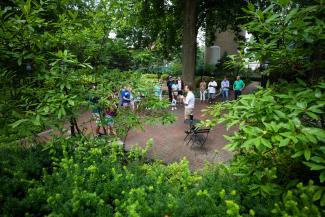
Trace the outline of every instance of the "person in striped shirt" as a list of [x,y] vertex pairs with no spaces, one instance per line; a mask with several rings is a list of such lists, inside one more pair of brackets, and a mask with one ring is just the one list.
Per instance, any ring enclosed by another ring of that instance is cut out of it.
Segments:
[[228,81],[226,76],[225,76],[223,81],[221,83],[221,89],[222,97],[223,101],[227,101],[229,97],[229,81]]

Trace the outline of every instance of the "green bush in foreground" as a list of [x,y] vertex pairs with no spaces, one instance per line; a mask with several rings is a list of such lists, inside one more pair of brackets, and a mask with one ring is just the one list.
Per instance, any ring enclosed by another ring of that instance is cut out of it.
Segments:
[[[23,179],[16,178],[16,182],[8,181],[14,185],[21,185],[26,194],[20,198],[20,203],[12,203],[15,191],[7,193],[7,204],[12,206],[3,206],[1,211],[3,216],[140,216],[321,216],[319,207],[314,204],[311,199],[317,189],[311,182],[307,185],[299,184],[293,190],[285,191],[281,195],[269,195],[265,197],[252,193],[248,180],[233,173],[232,168],[219,165],[208,165],[200,172],[190,172],[186,159],[167,166],[159,162],[146,162],[145,155],[146,149],[136,149],[126,154],[119,145],[107,143],[105,139],[92,140],[78,139],[74,138],[69,140],[61,139],[49,145],[47,153],[53,153],[47,156],[52,159],[52,169],[43,169],[42,176],[30,181],[28,185],[24,185]],[[28,158],[25,163],[29,160],[33,164],[35,160]],[[41,173],[41,168],[35,168]]]
[[[55,166],[51,174],[46,173],[40,182],[30,189],[26,200],[30,202],[30,210],[40,209],[43,213],[29,213],[30,216],[40,215],[59,216],[166,216],[226,216],[239,216],[239,213],[248,213],[252,211],[239,205],[244,198],[240,195],[248,195],[247,188],[241,184],[239,179],[232,175],[226,167],[214,165],[208,166],[200,173],[190,171],[186,160],[166,166],[160,162],[145,163],[145,152],[141,149],[135,149],[126,155],[120,146],[113,144],[108,145],[106,140],[83,141],[73,140],[62,140],[60,145],[63,145],[63,158],[54,161]],[[250,203],[259,203],[260,196],[249,199]]]
[[36,180],[40,180],[42,176],[42,169],[50,168],[51,164],[48,151],[42,151],[42,147],[38,146],[25,148],[11,144],[12,145],[5,145],[1,144],[0,147],[0,216],[23,216],[28,206],[26,202],[26,197],[28,193],[28,188],[35,186]]
[[243,96],[237,101],[215,105],[208,109],[207,113],[214,116],[213,121],[207,121],[206,125],[214,125],[218,122],[227,124],[228,127],[239,126],[239,130],[232,135],[225,137],[230,143],[226,146],[236,154],[231,166],[231,171],[247,185],[251,195],[260,195],[265,198],[269,198],[273,196],[279,196],[280,200],[272,211],[277,216],[317,216],[324,215],[325,199],[325,147],[324,112],[325,99],[324,95],[325,85],[322,81],[314,85],[308,85],[299,79],[297,83],[280,83],[272,88],[262,89],[253,94]]

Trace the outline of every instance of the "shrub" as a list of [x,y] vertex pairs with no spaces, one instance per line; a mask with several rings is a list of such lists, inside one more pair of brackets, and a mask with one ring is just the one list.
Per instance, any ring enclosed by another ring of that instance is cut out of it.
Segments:
[[1,143],[0,148],[0,216],[24,216],[24,212],[29,211],[28,204],[33,202],[25,199],[29,188],[37,185],[39,180],[41,180],[43,173],[43,169],[49,169],[51,165],[50,157],[48,151],[43,151],[41,145],[36,145],[28,148],[24,148],[16,144],[5,145]]

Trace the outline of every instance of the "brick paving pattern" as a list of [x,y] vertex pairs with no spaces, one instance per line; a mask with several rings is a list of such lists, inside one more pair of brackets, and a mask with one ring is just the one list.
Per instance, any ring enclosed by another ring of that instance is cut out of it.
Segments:
[[[171,111],[177,116],[177,120],[174,124],[167,125],[145,126],[145,132],[138,130],[130,132],[127,138],[125,146],[127,150],[131,149],[137,143],[140,147],[144,147],[148,139],[153,138],[154,144],[148,154],[150,158],[162,160],[166,163],[171,163],[185,158],[189,161],[191,170],[203,168],[205,161],[212,162],[227,162],[232,158],[232,154],[223,148],[227,143],[223,136],[233,133],[235,129],[230,129],[228,132],[225,127],[219,124],[212,129],[203,148],[184,143],[185,131],[188,127],[188,125],[184,124],[184,106],[178,104],[178,109],[175,111]],[[196,102],[194,114],[195,119],[203,120],[206,119],[201,111],[209,104],[201,104],[197,98]],[[253,82],[244,89],[243,93],[246,94],[256,89],[257,82]]]

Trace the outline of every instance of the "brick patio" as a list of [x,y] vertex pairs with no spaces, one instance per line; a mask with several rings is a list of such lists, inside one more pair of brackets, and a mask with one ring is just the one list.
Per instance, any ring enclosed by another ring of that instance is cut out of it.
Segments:
[[[170,163],[178,161],[185,158],[189,161],[191,170],[194,170],[202,168],[205,161],[212,162],[228,162],[232,157],[232,153],[222,148],[228,143],[223,136],[233,133],[235,129],[227,131],[223,125],[216,125],[211,131],[203,148],[196,146],[187,145],[184,141],[185,133],[184,131],[188,129],[188,125],[184,124],[184,106],[179,105],[177,111],[170,111],[176,115],[177,119],[173,124],[165,125],[145,126],[145,133],[139,130],[131,131],[128,136],[125,145],[126,150],[130,150],[133,146],[137,144],[141,147],[144,147],[148,139],[153,138],[154,144],[148,153],[148,157],[161,160],[166,163]],[[94,121],[91,121],[91,112],[85,112],[78,119],[78,123],[81,129],[84,129],[86,134],[95,135],[95,125]],[[196,102],[194,114],[195,119],[203,120],[207,119],[200,110],[205,109],[208,104],[199,102],[199,99],[196,99]],[[257,82],[253,82],[244,89],[243,93],[246,94],[256,89]],[[50,139],[50,131],[46,131],[38,135],[44,141]],[[64,126],[68,129],[68,125]]]
[[[177,117],[177,121],[169,125],[145,126],[145,133],[139,130],[130,132],[127,138],[125,146],[127,150],[131,149],[137,143],[140,147],[144,147],[148,139],[153,138],[154,144],[148,154],[150,158],[163,160],[165,163],[169,163],[181,160],[185,157],[189,161],[191,169],[199,169],[203,167],[205,161],[212,162],[224,162],[228,161],[232,158],[232,154],[223,148],[227,143],[223,136],[228,135],[234,132],[234,129],[227,131],[225,127],[219,124],[214,127],[210,133],[203,149],[197,146],[186,145],[184,142],[185,130],[188,129],[188,125],[184,124],[184,106],[179,105],[177,111],[172,111]],[[206,108],[207,104],[201,104],[197,98],[194,115],[194,118],[202,120],[206,119],[201,112],[202,109]],[[253,82],[244,89],[244,94],[250,92],[255,89],[257,83]]]

